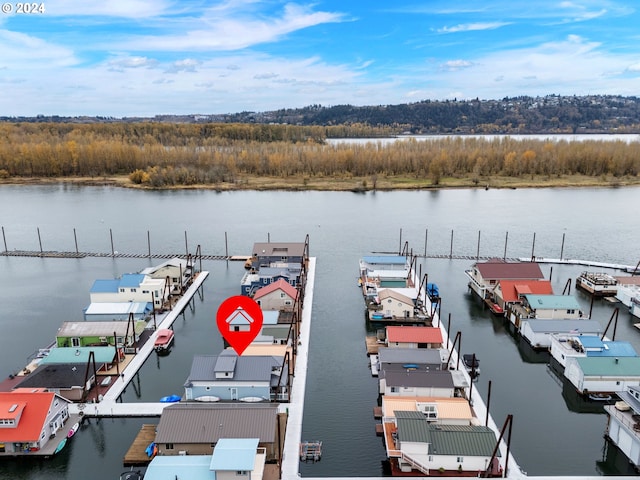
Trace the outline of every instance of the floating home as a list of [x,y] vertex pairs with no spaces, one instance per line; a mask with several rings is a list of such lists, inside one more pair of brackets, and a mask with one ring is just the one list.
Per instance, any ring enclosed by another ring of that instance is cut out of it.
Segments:
[[640,470],[640,386],[636,385],[630,385],[625,389],[616,393],[621,402],[617,402],[613,405],[606,405],[604,408],[608,415],[608,420],[605,435],[614,445],[622,451],[636,470]]
[[0,430],[0,456],[29,456],[46,454],[52,455],[60,440],[55,438],[58,433],[63,431],[65,439],[67,431],[64,427],[69,418],[69,400],[55,393],[42,390],[26,389],[17,389],[11,392],[0,392],[0,422],[2,426]]
[[568,357],[565,368],[564,375],[580,394],[587,396],[593,393],[601,393],[612,394],[625,389],[629,386],[640,384],[640,357]]
[[223,438],[257,438],[260,447],[264,448],[267,455],[267,461],[277,461],[281,455],[279,447],[284,441],[284,429],[278,430],[278,403],[260,403],[254,404],[230,403],[180,402],[168,406],[163,410],[156,431],[155,442],[158,446],[158,455],[178,455],[182,454],[197,455],[211,454],[215,445]]
[[412,275],[412,264],[408,256],[401,255],[379,255],[375,256],[365,256],[359,260],[359,283],[362,289],[367,302],[374,301],[378,296],[381,289],[401,288],[414,287]]
[[298,290],[288,282],[283,279],[278,280],[255,291],[253,298],[263,310],[267,310],[286,311],[291,312],[298,297]]
[[507,318],[515,327],[517,331],[524,331],[527,323],[534,319],[539,320],[573,320],[586,319],[580,308],[580,304],[574,296],[568,295],[540,295],[526,294],[522,296],[522,303],[518,304],[512,304],[507,312]]
[[498,305],[506,312],[516,304],[522,304],[523,296],[528,294],[549,295],[553,294],[551,282],[547,280],[500,280],[494,290],[494,294],[493,298],[496,304]]
[[140,274],[147,275],[153,279],[159,279],[168,283],[170,291],[172,295],[181,295],[190,284],[193,278],[194,270],[192,259],[183,259],[175,257],[155,266],[148,267],[140,271]]
[[438,349],[443,348],[443,337],[442,332],[439,327],[416,326],[386,326],[386,345],[390,348],[411,348],[416,349],[429,348]]
[[56,334],[56,347],[72,347],[113,346],[117,345],[126,349],[133,349],[140,335],[145,328],[146,322],[137,322],[128,325],[127,323],[118,321],[102,322],[83,322],[63,322]]
[[429,421],[436,424],[459,425],[470,425],[477,424],[478,420],[474,415],[471,407],[467,399],[456,397],[441,398],[443,397],[426,397],[420,396],[412,397],[382,396],[382,408],[383,422],[395,422],[395,412],[400,411],[413,411],[422,413]]
[[475,263],[471,269],[464,271],[469,279],[468,285],[470,289],[484,301],[487,299],[494,301],[494,291],[500,281],[507,280],[519,281],[528,280],[543,280],[544,276],[538,264],[534,262],[508,262],[497,259],[484,262]]
[[218,355],[196,355],[193,360],[190,374],[185,383],[185,400],[196,400],[201,397],[215,397],[222,401],[289,401],[289,378],[288,367],[285,363],[285,357],[265,356],[239,356],[232,350],[225,350]]
[[586,332],[580,335],[575,332],[571,334],[559,334],[555,333],[550,336],[550,345],[549,350],[552,357],[560,366],[565,367],[568,358],[587,357],[633,357],[637,356],[637,352],[629,342],[604,340],[600,338],[600,334],[590,334]]
[[[497,440],[495,432],[486,426],[434,424],[429,421],[422,412],[410,411],[395,411],[395,429],[391,429],[390,436],[384,435],[387,442],[387,453],[391,462],[392,473],[396,475],[405,475],[409,474],[433,476],[441,475],[452,476],[479,476],[486,471],[493,454]],[[489,470],[493,477],[501,475],[497,457]]]
[[149,464],[144,474],[145,480],[190,479],[245,480],[263,480],[265,468],[265,450],[257,446],[259,440],[248,438],[239,439],[233,438],[226,438],[219,441],[211,455],[196,455],[164,456],[156,455]]

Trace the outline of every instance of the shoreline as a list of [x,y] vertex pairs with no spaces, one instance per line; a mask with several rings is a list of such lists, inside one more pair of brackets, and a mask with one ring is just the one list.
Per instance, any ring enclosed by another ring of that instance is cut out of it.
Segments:
[[125,175],[120,176],[92,177],[15,177],[0,179],[0,185],[27,186],[65,185],[76,186],[93,186],[125,188],[154,191],[183,190],[213,190],[218,192],[239,191],[350,191],[356,193],[403,190],[479,189],[558,188],[614,188],[640,185],[640,177],[607,177],[569,176],[549,178],[544,176],[524,179],[520,177],[493,177],[477,179],[467,178],[442,178],[438,184],[434,184],[427,178],[389,177],[381,179],[373,179],[366,177],[319,177],[311,179],[307,177],[289,177],[285,178],[250,176],[240,178],[236,181],[213,184],[151,186],[134,183]]

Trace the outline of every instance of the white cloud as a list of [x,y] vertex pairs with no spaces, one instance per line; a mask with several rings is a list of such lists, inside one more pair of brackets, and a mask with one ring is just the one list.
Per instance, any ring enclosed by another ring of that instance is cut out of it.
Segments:
[[510,22],[486,22],[482,23],[475,23],[459,24],[454,26],[448,27],[443,27],[437,30],[438,33],[454,33],[470,31],[492,30],[497,29],[510,24]]
[[629,65],[626,69],[626,71],[631,72],[640,72],[640,63],[634,63],[636,64]]
[[474,64],[470,61],[458,59],[460,60],[451,60],[446,62],[442,64],[442,69],[450,71],[455,71],[471,67]]

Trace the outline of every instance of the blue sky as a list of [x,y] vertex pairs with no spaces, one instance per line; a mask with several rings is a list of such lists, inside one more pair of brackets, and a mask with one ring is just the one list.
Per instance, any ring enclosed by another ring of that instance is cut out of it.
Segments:
[[13,12],[0,14],[0,115],[102,115],[120,117],[141,115],[227,113],[301,107],[313,104],[382,105],[446,99],[495,99],[507,96],[560,94],[565,95],[611,94],[640,95],[640,4],[635,0],[528,0],[426,0],[418,1],[340,0],[287,1],[273,0],[44,0],[45,13],[17,14],[17,2],[7,2]]

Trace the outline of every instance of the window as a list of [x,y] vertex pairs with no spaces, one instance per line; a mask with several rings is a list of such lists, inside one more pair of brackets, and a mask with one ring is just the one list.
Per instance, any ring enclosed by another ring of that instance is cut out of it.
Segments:
[[167,443],[165,446],[166,449],[169,450],[173,450],[174,448],[174,444],[172,443]]
[[131,288],[131,292],[134,293],[138,290],[135,288]]
[[460,457],[462,456],[458,457],[457,458],[456,462],[459,463],[463,463],[464,459],[464,457]]
[[573,314],[575,313],[575,309],[567,309],[567,314]]
[[148,294],[151,292],[148,290],[143,290],[142,293],[144,294]]
[[238,476],[245,476],[247,475],[247,471],[237,471],[236,474]]
[[124,288],[120,288],[119,291],[120,293],[124,293],[125,291],[125,289]]
[[398,392],[398,388],[396,387],[390,387],[391,394],[392,393],[396,393]]

